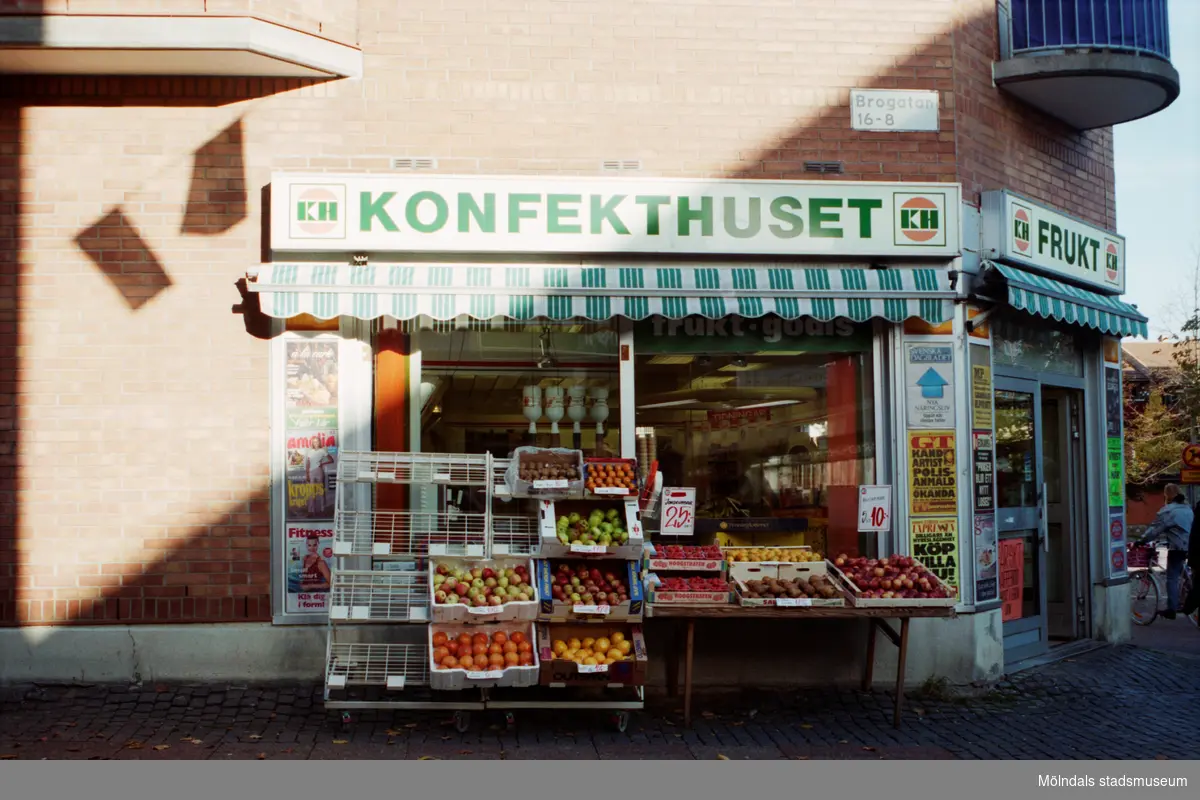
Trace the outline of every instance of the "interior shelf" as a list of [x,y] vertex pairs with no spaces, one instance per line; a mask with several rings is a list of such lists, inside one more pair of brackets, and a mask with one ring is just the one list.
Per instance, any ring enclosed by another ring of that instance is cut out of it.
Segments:
[[330,620],[358,623],[383,623],[426,622],[430,621],[429,600],[429,577],[426,571],[336,570],[333,574],[329,602]]
[[426,686],[429,682],[429,659],[428,648],[423,644],[369,643],[334,643],[329,645],[329,658],[326,670],[326,688],[343,688],[349,686],[379,686],[398,690],[410,686]]
[[494,480],[494,471],[489,468],[489,457],[485,455],[428,454],[373,452],[351,452],[339,454],[338,481],[345,483],[411,484],[438,484],[464,486],[486,486]]
[[407,557],[423,557],[429,555],[459,555],[473,557],[484,557],[487,537],[487,514],[436,512],[356,510],[337,509],[334,529],[334,554],[338,556]]

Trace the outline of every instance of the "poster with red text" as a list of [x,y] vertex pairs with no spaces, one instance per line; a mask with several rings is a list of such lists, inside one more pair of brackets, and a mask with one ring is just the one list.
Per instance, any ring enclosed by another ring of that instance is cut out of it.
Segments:
[[284,557],[287,590],[285,604],[285,613],[327,613],[331,576],[331,564],[333,557],[333,529],[331,523],[292,522],[285,525],[285,550]]

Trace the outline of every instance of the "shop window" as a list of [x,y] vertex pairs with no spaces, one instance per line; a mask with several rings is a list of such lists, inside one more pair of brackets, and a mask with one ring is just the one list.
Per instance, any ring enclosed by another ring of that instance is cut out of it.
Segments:
[[512,321],[451,330],[427,330],[419,333],[422,364],[420,390],[422,451],[458,453],[488,453],[504,459],[518,446],[581,448],[588,456],[615,456],[619,454],[618,334],[614,323],[563,324],[517,323]]
[[875,481],[871,327],[845,321],[785,320],[770,317],[756,320],[694,318],[680,321],[654,320],[635,326],[636,421],[639,459],[658,461],[667,485],[694,486],[697,491],[697,540],[757,545],[809,544],[825,552],[873,552],[875,539],[857,534],[856,486]]
[[1083,377],[1082,347],[1074,332],[1040,323],[1030,319],[1022,319],[1019,323],[1011,317],[998,319],[993,326],[994,344],[994,361],[997,369],[1007,369],[1028,373],[1065,375],[1075,377]]

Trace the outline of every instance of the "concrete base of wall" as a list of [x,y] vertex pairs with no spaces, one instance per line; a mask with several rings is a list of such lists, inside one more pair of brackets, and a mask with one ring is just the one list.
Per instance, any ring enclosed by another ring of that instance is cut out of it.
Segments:
[[1094,638],[1111,643],[1122,643],[1130,641],[1132,634],[1132,622],[1130,608],[1130,584],[1126,583],[1121,585],[1111,586],[1097,585],[1093,589]]
[[[325,626],[274,626],[270,624],[226,624],[222,625],[43,627],[0,629],[0,683],[161,681],[166,682],[259,682],[282,681],[321,682],[327,637]],[[868,626],[860,622],[810,621],[765,621],[700,621],[696,627],[695,686],[714,687],[857,686],[862,677]],[[917,686],[932,678],[960,684],[997,679],[1004,669],[999,610],[947,620],[913,620],[905,683]],[[665,684],[665,665],[675,627],[666,620],[648,620],[645,629],[651,656],[651,683]],[[894,685],[898,650],[877,633],[875,682],[880,687]],[[420,641],[424,628],[407,630],[406,640]]]

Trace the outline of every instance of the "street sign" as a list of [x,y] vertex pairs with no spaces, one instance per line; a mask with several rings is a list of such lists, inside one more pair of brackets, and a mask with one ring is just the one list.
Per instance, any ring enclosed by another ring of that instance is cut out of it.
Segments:
[[1189,444],[1183,449],[1182,456],[1183,469],[1181,471],[1181,483],[1191,485],[1200,484],[1200,444]]

